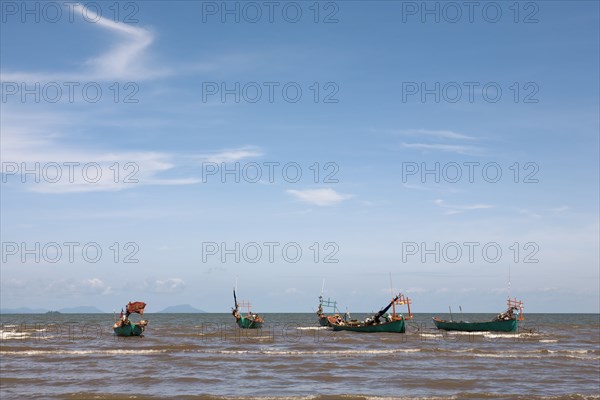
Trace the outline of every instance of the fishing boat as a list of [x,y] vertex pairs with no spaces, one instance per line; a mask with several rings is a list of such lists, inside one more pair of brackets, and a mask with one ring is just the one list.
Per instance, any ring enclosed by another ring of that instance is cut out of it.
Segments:
[[[491,321],[478,322],[458,321],[453,321],[452,316],[450,321],[440,319],[437,317],[433,317],[434,324],[439,329],[449,331],[476,332],[515,332],[518,328],[518,321],[524,321],[523,306],[523,302],[515,299],[508,298],[508,310],[498,315]],[[518,317],[514,315],[518,313]]]
[[[321,294],[319,297],[319,305],[316,313],[317,315],[320,326],[332,326],[332,321],[336,322],[339,320],[349,320],[349,315],[347,312],[342,318],[342,314],[337,307],[337,302],[330,299],[324,300]],[[324,311],[324,307],[329,309],[334,313],[328,316]]]
[[[263,327],[264,319],[257,314],[252,313],[250,309],[251,306],[249,302],[243,301],[238,303],[235,288],[233,292],[234,298],[234,302],[235,306],[232,310],[232,314],[235,318],[238,326],[243,329],[259,329]],[[246,308],[247,310],[246,316],[239,313],[239,309],[241,308]]]
[[118,336],[122,336],[126,337],[131,336],[141,336],[149,322],[146,320],[142,320],[136,323],[130,320],[129,317],[131,314],[136,313],[143,315],[146,303],[142,302],[129,302],[125,308],[126,312],[121,311],[119,318],[113,326],[114,333]]
[[[405,333],[406,329],[405,325],[405,321],[413,318],[410,309],[411,300],[399,293],[386,307],[382,308],[379,312],[363,321],[337,321],[332,324],[334,331],[347,331],[373,333],[385,332],[398,333]],[[408,313],[406,317],[404,315],[396,313],[396,305],[408,305]],[[392,308],[392,314],[387,313],[390,308]]]

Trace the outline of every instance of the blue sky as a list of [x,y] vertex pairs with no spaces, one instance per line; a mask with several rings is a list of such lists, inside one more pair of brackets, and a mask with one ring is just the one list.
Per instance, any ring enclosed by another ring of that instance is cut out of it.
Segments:
[[[421,15],[422,2],[320,2],[317,24],[313,2],[282,2],[269,23],[265,2],[256,2],[264,14],[255,24],[244,20],[244,3],[227,2],[242,14],[221,17],[222,2],[157,1],[119,4],[119,16],[107,1],[70,9],[63,5],[61,18],[41,8],[39,21],[4,2],[1,28],[2,232],[1,308],[25,306],[57,309],[74,305],[94,305],[108,312],[131,300],[147,301],[150,311],[185,302],[211,312],[228,312],[236,280],[241,297],[253,301],[255,311],[312,312],[325,278],[325,293],[353,311],[377,310],[390,296],[390,284],[412,297],[414,312],[433,312],[460,305],[465,312],[497,311],[504,307],[510,268],[512,295],[524,300],[527,312],[599,312],[599,142],[599,8],[597,2],[521,2],[518,16],[509,3],[481,3],[470,22],[465,8],[455,24],[441,2],[439,23],[433,15]],[[237,165],[249,174],[261,167],[259,182],[220,173]],[[98,262],[87,261],[80,251],[89,242],[103,251]],[[95,183],[80,167],[93,162],[103,176]],[[21,171],[36,164],[45,169],[39,183]],[[222,251],[239,244],[240,263]],[[439,164],[440,177],[419,174],[422,168],[434,169]],[[75,162],[73,180],[66,179],[66,162]],[[491,22],[489,6],[502,11],[496,23]],[[303,251],[298,262],[281,248]],[[50,183],[56,163],[64,176]],[[503,251],[500,257],[481,252],[484,247]],[[221,97],[221,86],[234,91],[238,83],[239,92]],[[72,261],[64,243],[76,242]],[[23,88],[39,93],[40,101],[22,93]],[[298,8],[303,12],[298,22],[289,22]],[[99,86],[103,93],[95,103],[90,100]],[[274,259],[269,261],[267,243],[273,243]],[[297,87],[303,91],[297,102],[286,101],[295,96]],[[62,256],[55,256],[52,243],[58,243]],[[469,165],[474,169],[473,182],[468,182]],[[130,172],[137,183],[123,182]],[[296,170],[303,172],[297,182],[292,182]],[[269,164],[274,168],[273,180],[268,179]],[[462,179],[452,179],[458,165]],[[74,88],[71,102],[66,81]],[[135,263],[123,262],[131,253]],[[495,102],[497,87],[503,92]],[[431,91],[422,98],[421,88]]]

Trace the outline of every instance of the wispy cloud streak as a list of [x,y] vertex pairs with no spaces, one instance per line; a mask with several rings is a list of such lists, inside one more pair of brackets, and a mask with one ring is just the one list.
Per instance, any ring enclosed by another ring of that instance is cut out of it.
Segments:
[[434,204],[448,210],[443,214],[450,215],[463,213],[466,211],[478,210],[489,209],[494,208],[494,206],[489,204],[483,204],[461,205],[452,205],[446,204],[444,200],[440,199],[434,200]]
[[336,205],[344,201],[353,197],[353,195],[339,193],[331,188],[327,188],[323,189],[316,189],[294,190],[287,190],[287,192],[302,202],[319,206],[329,206]]
[[154,40],[154,35],[148,30],[144,28],[114,21],[99,15],[77,3],[74,8],[78,11],[77,15],[82,15],[83,11],[90,19],[96,22],[90,25],[101,27],[118,36],[118,41],[110,46],[110,50],[80,63],[85,67],[80,70],[66,72],[30,71],[0,71],[0,81],[30,82],[67,81],[76,81],[145,80],[167,75],[168,70],[158,68],[149,61],[147,55],[148,50]]

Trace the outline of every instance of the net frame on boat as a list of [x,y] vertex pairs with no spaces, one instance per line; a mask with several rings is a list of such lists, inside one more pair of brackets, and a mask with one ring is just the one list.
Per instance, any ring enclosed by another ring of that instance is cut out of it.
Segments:
[[517,300],[516,298],[512,299],[508,296],[507,305],[509,309],[518,309],[519,311],[519,316],[518,320],[523,322],[524,318],[524,314],[523,309],[524,311],[524,306],[523,301]]
[[[326,307],[327,308],[331,309],[332,312],[341,314],[342,312],[338,309],[337,305],[337,301],[332,300],[328,297],[326,301],[322,296],[319,296],[319,303],[322,308]],[[322,310],[323,312],[324,314],[324,310]]]
[[393,301],[392,306],[392,318],[398,318],[397,316],[396,309],[396,305],[401,306],[406,305],[408,310],[408,315],[404,316],[404,320],[409,320],[413,318],[413,315],[411,311],[410,305],[412,304],[412,300],[400,292],[397,299]]
[[240,301],[238,302],[237,303],[238,309],[241,309],[246,308],[247,310],[247,315],[252,315],[251,310],[251,303],[248,301]]

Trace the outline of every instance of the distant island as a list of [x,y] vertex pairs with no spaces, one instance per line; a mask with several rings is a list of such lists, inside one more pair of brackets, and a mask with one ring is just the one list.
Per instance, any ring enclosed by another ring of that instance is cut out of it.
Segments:
[[180,305],[170,306],[160,311],[157,312],[159,313],[206,313],[205,311],[198,309],[194,307],[189,304],[184,304]]

